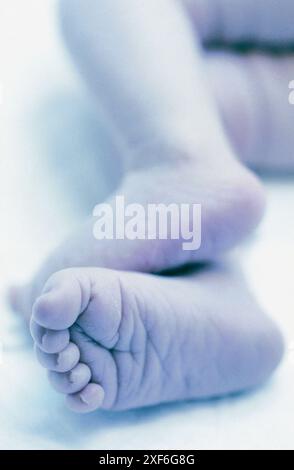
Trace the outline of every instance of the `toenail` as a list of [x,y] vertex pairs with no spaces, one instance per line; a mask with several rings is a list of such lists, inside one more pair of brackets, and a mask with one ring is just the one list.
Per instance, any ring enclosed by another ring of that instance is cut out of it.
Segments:
[[62,362],[67,359],[68,353],[67,355],[67,351],[63,351],[58,354],[57,355],[56,359],[56,363],[58,366],[62,365]]
[[41,338],[41,343],[44,347],[44,344],[48,338],[48,334],[46,331]]
[[78,370],[72,370],[69,375],[69,379],[70,383],[75,384],[73,383],[77,383],[80,379],[80,374]]
[[82,391],[79,395],[80,399],[84,404],[89,405],[90,403],[86,396],[87,394],[83,392]]
[[66,351],[64,354],[64,351],[58,354],[57,355],[56,359],[56,363],[58,366],[62,365],[62,361],[66,358]]
[[105,394],[104,390],[100,385],[92,383],[89,383],[87,387],[79,393],[79,397],[81,402],[86,405],[92,406],[94,401],[97,405],[97,397],[99,397],[99,402],[100,402],[98,406],[100,407],[104,399]]
[[76,346],[71,343],[64,349],[64,350],[57,354],[56,355],[56,366],[64,368],[62,367],[66,366],[67,367],[67,371],[74,368],[77,364],[79,359],[79,352]]

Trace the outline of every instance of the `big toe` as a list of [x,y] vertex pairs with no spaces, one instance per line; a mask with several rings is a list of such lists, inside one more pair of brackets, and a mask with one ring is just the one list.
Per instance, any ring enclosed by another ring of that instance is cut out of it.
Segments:
[[64,330],[72,326],[81,312],[82,300],[81,286],[75,277],[65,276],[61,272],[52,276],[46,284],[43,292],[40,297],[38,297],[33,307],[32,316],[32,320],[44,328],[55,330]]

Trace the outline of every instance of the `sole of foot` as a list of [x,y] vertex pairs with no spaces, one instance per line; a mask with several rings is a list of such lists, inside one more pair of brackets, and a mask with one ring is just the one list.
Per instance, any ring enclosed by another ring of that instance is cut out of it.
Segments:
[[34,306],[30,329],[35,342],[37,357],[42,366],[48,369],[50,383],[59,392],[66,395],[66,403],[71,410],[81,413],[91,412],[98,409],[124,410],[174,401],[209,398],[247,390],[260,385],[271,375],[282,358],[283,350],[283,340],[275,324],[262,312],[239,275],[224,267],[215,267],[208,269],[188,272],[169,277],[116,271],[99,268],[80,268],[64,270],[51,276]]

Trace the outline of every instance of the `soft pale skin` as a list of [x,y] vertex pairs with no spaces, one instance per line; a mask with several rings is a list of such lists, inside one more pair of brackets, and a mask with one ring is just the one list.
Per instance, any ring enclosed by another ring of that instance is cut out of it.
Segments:
[[[130,242],[96,242],[92,237],[93,220],[88,221],[83,228],[53,254],[27,289],[13,293],[13,304],[29,318],[35,297],[43,292],[34,305],[31,328],[39,361],[49,372],[50,383],[60,392],[65,394],[70,408],[80,413],[99,409],[126,409],[177,400],[207,398],[240,391],[260,384],[271,374],[281,359],[283,348],[281,336],[275,325],[264,315],[237,274],[221,267],[167,277],[118,271],[123,270],[157,271],[191,262],[212,259],[233,246],[255,227],[262,216],[264,205],[263,192],[256,178],[236,160],[233,149],[243,161],[256,168],[287,169],[292,164],[286,149],[291,139],[284,124],[292,109],[281,104],[283,93],[281,81],[285,82],[293,62],[291,56],[276,60],[258,55],[240,57],[228,54],[211,54],[204,57],[181,3],[170,0],[152,0],[143,3],[133,0],[62,0],[62,13],[65,35],[73,54],[96,97],[107,110],[115,132],[124,142],[125,177],[118,192],[125,195],[127,202],[201,203],[204,209],[203,245],[197,253],[184,253],[181,248],[182,241]],[[217,36],[218,28],[200,32],[203,39],[275,41],[263,27],[254,29],[248,17],[247,29],[228,35],[225,21],[223,35]],[[52,273],[66,267],[89,265],[100,268],[76,268],[59,272],[48,278]],[[273,110],[274,118],[265,113],[265,102]],[[283,159],[276,155],[283,142]],[[190,18],[199,19],[200,8]],[[201,8],[201,2],[195,1],[194,7]],[[255,2],[257,10],[262,3]]]
[[93,268],[70,269],[56,273],[47,282],[41,295],[34,306],[31,327],[32,334],[35,340],[37,357],[42,366],[49,370],[49,378],[52,385],[57,391],[66,395],[68,407],[77,412],[90,412],[99,408],[121,410],[186,399],[203,399],[246,390],[259,385],[267,379],[281,359],[283,352],[283,343],[280,333],[272,321],[264,315],[238,274],[226,266],[217,266],[198,272],[186,272],[170,277],[166,277]]
[[142,3],[135,0],[62,0],[61,11],[64,34],[75,58],[98,100],[104,105],[116,129],[125,141],[125,151],[122,156],[125,162],[126,174],[117,193],[125,196],[127,202],[145,205],[149,203],[196,203],[202,205],[202,245],[198,251],[182,251],[182,240],[151,241],[96,241],[92,234],[94,219],[90,220],[57,250],[42,267],[29,290],[20,295],[14,295],[16,307],[29,314],[33,301],[50,274],[63,268],[77,266],[99,266],[148,272],[157,272],[196,261],[211,260],[236,245],[257,226],[264,212],[265,203],[263,189],[256,177],[238,162],[221,124],[221,120],[209,92],[202,64],[202,52],[191,29],[185,10],[178,2],[167,0],[152,0]]
[[206,63],[207,70],[210,78],[211,88],[217,102],[227,132],[239,158],[247,165],[262,172],[282,173],[286,174],[294,171],[294,106],[289,103],[290,90],[289,85],[294,76],[294,55],[271,56],[270,54],[253,53],[242,55],[219,52],[209,54]]

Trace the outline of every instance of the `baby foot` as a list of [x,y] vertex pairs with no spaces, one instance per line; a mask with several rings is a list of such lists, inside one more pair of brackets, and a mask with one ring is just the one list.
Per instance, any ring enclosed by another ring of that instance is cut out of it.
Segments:
[[230,272],[216,268],[197,273],[189,273],[181,277],[166,277],[94,268],[77,268],[62,271],[53,275],[46,284],[43,292],[34,305],[31,327],[32,334],[36,344],[37,357],[42,366],[49,370],[49,380],[57,391],[66,395],[67,405],[76,412],[89,412],[98,409],[122,410],[179,400],[207,398],[239,391],[258,385],[271,374],[281,359],[283,347],[280,334],[273,323],[260,310],[240,280]]

